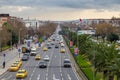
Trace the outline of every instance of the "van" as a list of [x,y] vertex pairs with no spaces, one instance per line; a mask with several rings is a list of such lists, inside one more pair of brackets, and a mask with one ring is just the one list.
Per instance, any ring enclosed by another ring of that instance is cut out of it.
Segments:
[[34,47],[32,48],[31,49],[31,56],[36,56],[37,52],[36,53],[36,48]]

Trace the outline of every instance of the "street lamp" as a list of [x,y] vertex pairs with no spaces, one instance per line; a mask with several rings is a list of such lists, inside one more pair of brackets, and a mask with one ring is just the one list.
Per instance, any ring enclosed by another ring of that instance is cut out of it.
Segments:
[[18,44],[20,45],[21,41],[20,43],[20,32],[22,29],[20,27],[19,32],[19,40]]

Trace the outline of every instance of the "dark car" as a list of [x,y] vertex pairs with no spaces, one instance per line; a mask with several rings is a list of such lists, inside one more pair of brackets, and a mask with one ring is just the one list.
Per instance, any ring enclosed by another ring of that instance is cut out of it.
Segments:
[[59,48],[59,46],[57,45],[55,45],[55,48]]
[[47,62],[45,61],[40,61],[39,64],[39,68],[47,68]]
[[50,48],[51,50],[51,46],[47,46],[49,50]]
[[29,56],[25,55],[22,56],[22,61],[27,61],[29,58]]
[[64,59],[64,67],[71,67],[71,64],[69,59]]
[[47,47],[49,49],[51,49],[51,46],[48,42]]

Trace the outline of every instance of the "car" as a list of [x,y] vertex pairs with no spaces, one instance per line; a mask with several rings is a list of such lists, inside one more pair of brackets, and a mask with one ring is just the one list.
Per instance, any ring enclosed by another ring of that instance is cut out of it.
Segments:
[[61,43],[61,47],[64,47],[64,45],[65,44]]
[[37,50],[34,46],[32,49],[31,47],[31,54],[29,55],[33,56],[36,56],[37,52]]
[[65,49],[63,47],[60,51],[61,53],[65,53]]
[[21,60],[23,61],[27,61],[29,58],[29,56],[23,55],[23,56]]
[[19,67],[18,68],[18,64],[12,64],[8,70],[8,71],[13,72],[18,71]]
[[29,53],[24,53],[23,55],[29,56],[31,54]]
[[27,77],[28,73],[25,69],[21,69],[17,72],[16,77],[18,79],[22,79],[26,77]]
[[36,55],[35,58],[35,60],[40,60],[41,59],[40,55]]
[[17,60],[16,63],[18,63],[18,66],[21,66],[22,65],[22,61],[21,60]]
[[64,59],[64,67],[71,67],[71,64],[69,59]]
[[47,51],[48,49],[49,48],[45,47],[44,46],[43,51]]
[[49,56],[48,55],[44,55],[46,56],[42,59],[45,61],[49,61]]
[[54,45],[54,42],[52,40],[51,45]]
[[15,62],[11,65],[17,65],[18,68],[20,68],[21,64],[19,62]]
[[47,62],[45,61],[40,61],[39,64],[39,68],[46,68],[47,66]]
[[47,43],[47,48],[50,49],[51,49],[51,47],[50,43]]
[[57,45],[55,45],[55,48],[59,48],[59,46]]

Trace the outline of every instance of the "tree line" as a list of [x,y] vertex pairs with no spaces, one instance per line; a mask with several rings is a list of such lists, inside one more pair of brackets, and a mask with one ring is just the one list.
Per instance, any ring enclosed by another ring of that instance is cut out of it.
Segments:
[[[119,39],[119,38],[111,40],[107,39],[112,43],[110,44],[112,45],[108,46],[108,43],[104,42],[99,43],[95,42],[92,41],[92,37],[89,35],[84,35],[86,34],[81,35],[77,35],[77,33],[75,32],[70,31],[69,28],[70,27],[62,26],[62,33],[65,38],[69,44],[69,41],[73,41],[73,45],[78,47],[79,49],[79,54],[77,55],[81,55],[85,57],[84,58],[88,60],[89,61],[90,61],[94,74],[95,72],[94,76],[95,80],[96,80],[97,76],[99,73],[102,74],[101,79],[106,80],[114,80],[116,76],[116,79],[119,80],[120,78],[120,62],[119,64],[120,60],[120,53],[119,55],[120,50],[116,48],[116,44],[115,41]],[[100,35],[98,36],[103,36],[103,39],[107,36],[111,34],[116,34],[112,36],[114,36],[117,35],[118,37],[118,34],[117,29],[110,25],[111,24],[101,23],[103,24],[98,24],[95,26],[96,32],[95,36],[98,35],[96,36]],[[77,62],[78,62],[80,58],[77,58]],[[73,50],[72,52],[74,52]]]

